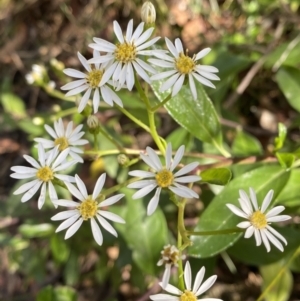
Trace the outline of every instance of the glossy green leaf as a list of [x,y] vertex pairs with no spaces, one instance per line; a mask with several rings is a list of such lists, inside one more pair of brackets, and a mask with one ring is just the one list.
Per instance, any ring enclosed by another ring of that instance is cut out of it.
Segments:
[[[221,128],[217,114],[213,105],[203,88],[202,85],[197,83],[196,86],[198,97],[195,101],[191,94],[188,84],[183,86],[178,94],[169,101],[165,106],[169,113],[176,122],[197,138],[202,141],[213,144],[219,149],[223,149]],[[159,101],[163,101],[168,96],[170,92],[160,92],[160,87],[163,81],[154,81],[152,85],[153,90]]]
[[290,153],[278,153],[277,151],[276,156],[281,166],[285,168],[291,168],[295,160],[295,155]]
[[287,133],[287,129],[285,125],[281,123],[279,123],[278,126],[278,135],[274,140],[275,151],[276,151],[280,150],[283,146],[286,138]]
[[148,203],[150,199],[149,197],[145,197],[146,203],[144,206],[142,199],[134,200],[132,198],[133,190],[126,189],[122,189],[126,196],[126,206],[114,208],[114,212],[122,216],[126,220],[126,224],[116,224],[114,225],[123,238],[127,243],[132,252],[133,260],[144,273],[152,275],[156,275],[157,267],[156,265],[160,255],[160,252],[168,240],[168,231],[165,217],[160,208],[157,208],[153,215],[147,216],[145,207]]
[[264,245],[257,247],[254,236],[248,239],[242,238],[230,248],[226,250],[231,256],[247,264],[258,266],[269,264],[276,262],[280,260],[285,257],[292,252],[297,249],[300,243],[300,230],[289,227],[287,228],[277,228],[272,225],[275,229],[285,237],[288,243],[286,247],[284,244],[284,252],[279,251],[275,246],[271,244],[271,250],[268,254]]
[[226,168],[210,168],[212,169],[208,169],[201,172],[201,181],[204,182],[217,185],[226,185],[230,180],[232,176],[230,169]]
[[[286,301],[290,300],[290,296],[292,291],[293,285],[293,277],[291,272],[286,268],[284,268],[284,262],[278,262],[273,264],[261,267],[260,270],[263,280],[263,284],[262,291],[266,290],[265,297],[265,301]],[[274,284],[274,279],[276,276],[276,281]],[[277,274],[279,277],[277,278]]]
[[45,224],[32,225],[24,224],[19,227],[19,232],[25,237],[30,238],[43,237],[47,237],[54,233],[54,226],[51,224],[43,223]]
[[23,118],[26,117],[26,112],[24,103],[22,99],[16,95],[12,93],[8,92],[5,92],[0,95],[0,96],[3,107],[5,111],[6,112],[11,114],[19,118]]
[[[234,214],[227,208],[226,204],[229,203],[239,206],[238,202],[239,194],[239,188],[249,192],[249,187],[253,187],[257,194],[258,199],[260,204],[270,189],[274,189],[274,200],[284,187],[289,179],[290,173],[279,166],[264,166],[246,173],[230,182],[212,201],[200,217],[199,221],[194,231],[215,231],[236,228],[236,225],[243,220]],[[241,234],[208,235],[204,236],[192,236],[193,245],[189,249],[189,255],[197,257],[210,257],[224,250],[237,241]]]
[[300,169],[294,169],[292,170],[291,171],[291,175],[286,185],[279,195],[278,198],[278,202],[283,205],[286,206],[291,207],[300,206],[300,191],[299,187],[300,179]]
[[263,151],[261,144],[258,139],[242,131],[238,131],[232,145],[232,150],[233,154],[239,156],[256,155],[260,155],[264,152]]
[[276,74],[276,79],[279,86],[281,90],[285,96],[287,100],[292,107],[299,112],[300,112],[300,70],[295,68],[287,67],[283,67],[285,68],[280,68],[278,72]]

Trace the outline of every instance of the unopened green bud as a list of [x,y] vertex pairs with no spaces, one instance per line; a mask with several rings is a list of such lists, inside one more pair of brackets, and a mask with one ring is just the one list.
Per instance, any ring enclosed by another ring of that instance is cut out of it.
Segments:
[[118,163],[122,166],[126,166],[129,162],[129,158],[124,154],[119,154],[117,158]]
[[143,22],[147,25],[154,26],[156,18],[156,11],[154,6],[150,1],[146,1],[143,5],[141,9],[141,18]]
[[89,130],[92,133],[99,133],[99,121],[97,117],[98,116],[93,115],[89,115],[91,116],[88,116],[87,123]]
[[63,71],[65,68],[65,66],[63,62],[56,60],[58,59],[52,58],[50,61],[50,65],[54,68],[59,71]]

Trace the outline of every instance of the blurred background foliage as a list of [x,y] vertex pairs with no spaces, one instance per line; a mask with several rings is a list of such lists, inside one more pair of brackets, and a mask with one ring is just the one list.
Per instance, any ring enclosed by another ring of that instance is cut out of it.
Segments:
[[[104,231],[104,245],[100,248],[93,240],[89,225],[84,225],[72,239],[65,241],[62,234],[54,234],[57,225],[49,221],[55,211],[50,202],[39,212],[34,199],[22,205],[19,197],[10,193],[23,183],[9,178],[10,166],[24,164],[23,154],[34,153],[33,138],[45,135],[43,124],[51,124],[57,118],[70,115],[76,124],[85,123],[85,118],[76,113],[73,102],[60,100],[53,87],[61,87],[67,80],[62,72],[64,66],[78,68],[80,64],[76,56],[77,50],[89,58],[93,54],[88,46],[94,36],[110,40],[114,38],[112,23],[116,19],[124,29],[130,19],[137,25],[140,20],[140,9],[143,1],[117,0],[0,0],[0,7],[0,176],[0,300],[19,301],[31,300],[44,301],[148,300],[150,295],[158,290],[158,277],[163,270],[156,266],[163,244],[174,242],[176,230],[176,208],[163,197],[160,208],[153,216],[145,218],[145,207],[142,201],[132,201],[130,189],[121,189],[126,197],[113,210],[127,219],[126,225],[115,225],[120,237],[116,239]],[[258,156],[260,162],[249,165],[232,164],[231,169],[234,179],[263,165],[272,155],[279,121],[288,129],[279,133],[287,137],[282,151],[299,155],[300,67],[300,0],[152,0],[157,10],[156,34],[173,40],[179,36],[191,55],[208,46],[213,49],[203,62],[218,67],[220,79],[216,90],[206,89],[219,114],[226,143],[238,161],[240,157]],[[252,301],[280,270],[282,255],[276,251],[267,257],[264,250],[255,248],[253,241],[241,240],[226,253],[203,259],[191,258],[194,273],[204,264],[209,274],[217,272],[218,282],[210,292],[211,296],[229,300]],[[102,104],[97,116],[108,132],[125,147],[144,149],[147,145],[154,146],[151,137],[133,124],[119,112]],[[114,157],[92,158],[87,156],[83,165],[78,165],[70,172],[79,174],[91,191],[99,174],[105,171],[109,174],[108,187],[127,180],[128,168],[122,168]],[[157,119],[160,135],[173,143],[174,149],[185,143],[187,151],[218,153],[215,148],[194,138],[172,120],[165,110],[160,109]],[[300,294],[299,281],[300,261],[296,258],[291,264],[291,271],[285,271],[280,282],[282,288],[268,293],[266,300],[294,300]],[[205,184],[199,190],[201,201],[187,203],[186,224],[191,229],[197,225],[198,217],[220,187]],[[299,213],[299,170],[293,170],[286,186],[280,188],[279,200],[292,212]],[[136,94],[121,90],[120,96],[126,108],[147,123],[145,111]],[[25,79],[35,63],[43,67],[42,82],[29,85]],[[99,146],[101,150],[115,148],[105,137],[101,135]],[[291,237],[291,248],[299,245],[298,233],[287,232]],[[67,191],[60,189],[59,194],[62,198],[70,197]],[[215,162],[207,158],[198,160],[203,163]],[[93,136],[87,133],[88,138],[93,146]],[[196,245],[190,254],[199,252]],[[292,222],[299,225],[299,219],[295,218]],[[164,43],[162,38],[159,42],[163,48]],[[242,255],[239,250],[248,250]],[[256,177],[255,170],[250,176]],[[283,157],[283,165],[288,161]],[[150,201],[145,197],[144,203]]]

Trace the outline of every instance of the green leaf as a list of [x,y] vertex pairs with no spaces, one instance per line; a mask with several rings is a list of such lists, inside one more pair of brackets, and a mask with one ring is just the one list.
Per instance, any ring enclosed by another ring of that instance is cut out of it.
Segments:
[[258,139],[244,132],[240,131],[238,131],[232,145],[232,150],[233,154],[239,156],[256,155],[260,155],[264,152],[263,151],[261,144]]
[[25,224],[20,226],[18,229],[21,234],[25,237],[28,238],[43,237],[47,237],[54,233],[54,226],[51,224],[43,223],[45,224],[31,225]]
[[295,155],[290,153],[278,153],[277,151],[276,156],[281,166],[288,169],[289,168],[291,168],[295,160]]
[[[283,267],[284,263],[285,262],[278,262],[271,265],[261,267],[260,270],[263,280],[263,284],[262,291],[268,290],[264,296],[266,301],[286,301],[290,300],[290,296],[292,291],[293,285],[293,277],[291,272],[287,269]],[[273,284],[274,278],[279,275],[276,282]],[[272,288],[268,289],[270,285]],[[283,268],[285,269],[282,271]]]
[[10,92],[5,92],[1,94],[1,101],[5,112],[9,113],[12,115],[17,117],[18,118],[22,118],[26,117],[26,112],[24,103],[22,99],[16,95]]
[[280,150],[283,146],[286,138],[287,133],[287,129],[285,125],[281,123],[278,123],[278,136],[274,138],[275,151],[276,151]]
[[[197,138],[202,141],[213,144],[219,149],[223,150],[221,128],[217,114],[213,105],[203,88],[202,85],[197,83],[196,86],[198,97],[195,101],[191,94],[188,84],[184,85],[183,86],[178,94],[171,99],[165,106],[167,110],[176,122]],[[152,85],[153,90],[159,100],[162,101],[169,95],[169,92],[161,92],[159,91],[162,81],[154,81]]]
[[[126,220],[126,224],[116,224],[114,225],[127,243],[132,252],[133,260],[144,273],[152,275],[156,275],[157,269],[156,265],[161,251],[168,240],[168,231],[165,217],[160,208],[157,208],[153,215],[149,216],[146,216],[146,211],[142,200],[133,200],[132,195],[134,191],[127,189],[122,189],[122,192],[125,193],[126,201],[126,206],[114,208],[114,211]],[[147,203],[149,202],[149,198],[145,197]]]
[[210,168],[212,169],[205,170],[201,172],[201,181],[204,182],[217,185],[226,185],[230,180],[232,176],[230,169],[226,168]]
[[57,262],[62,263],[66,262],[69,256],[70,252],[70,250],[64,239],[59,235],[58,234],[54,234],[51,238],[50,243],[51,251],[54,258]]
[[75,290],[73,288],[65,286],[59,286],[54,289],[54,300],[52,301],[77,301],[77,294]]
[[276,228],[272,226],[274,228],[285,237],[288,243],[286,247],[284,244],[284,252],[279,251],[275,246],[271,244],[271,250],[268,254],[264,245],[257,247],[254,236],[248,239],[242,238],[230,248],[226,250],[229,254],[238,260],[247,264],[252,265],[259,266],[273,263],[278,261],[285,257],[296,249],[297,249],[300,243],[300,230],[291,228],[292,227],[284,228]]
[[281,90],[285,96],[287,100],[292,107],[299,112],[300,112],[300,70],[295,68],[287,67],[283,67],[279,69],[279,70],[276,74],[276,79],[279,86]]
[[[260,204],[270,189],[274,189],[274,200],[284,187],[289,179],[290,173],[278,166],[264,166],[245,173],[245,174],[233,180],[216,196],[203,213],[194,231],[215,231],[236,228],[236,225],[243,220],[234,214],[227,208],[226,204],[229,203],[239,206],[238,201],[239,195],[238,190],[242,189],[248,192],[249,187],[253,187],[257,194],[257,196]],[[224,250],[237,241],[241,234],[242,233],[237,234],[222,235],[192,236],[193,245],[189,249],[189,255],[197,257],[210,257]]]
[[284,205],[285,206],[293,207],[300,206],[300,201],[299,203],[300,195],[300,191],[299,187],[300,179],[300,169],[292,169],[291,171],[291,175],[286,185],[279,195],[278,197],[278,201],[279,203]]
[[36,301],[54,301],[54,292],[53,287],[49,285],[49,286],[46,287],[41,290],[37,295]]

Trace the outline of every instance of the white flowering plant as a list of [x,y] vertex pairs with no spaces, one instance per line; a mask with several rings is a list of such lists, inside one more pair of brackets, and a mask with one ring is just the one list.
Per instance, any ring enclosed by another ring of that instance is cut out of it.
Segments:
[[[289,300],[291,292],[288,288],[284,299],[272,299],[271,289],[279,285],[300,254],[300,232],[293,223],[300,196],[295,187],[299,182],[299,151],[287,143],[287,127],[281,123],[276,124],[279,132],[269,142],[265,151],[257,137],[245,132],[229,111],[232,121],[226,123],[222,117],[224,113],[218,101],[230,86],[230,78],[226,78],[226,63],[216,56],[219,52],[212,45],[204,44],[191,51],[185,48],[185,42],[180,38],[159,37],[155,26],[156,10],[152,3],[146,1],[141,9],[142,21],[129,20],[124,29],[116,19],[110,26],[112,33],[110,38],[99,36],[91,37],[90,42],[81,49],[74,49],[75,67],[57,61],[53,63],[59,76],[56,82],[51,80],[46,68],[35,65],[31,74],[26,75],[27,82],[42,88],[57,101],[51,112],[33,119],[38,130],[31,133],[32,156],[23,153],[23,159],[11,167],[11,178],[20,180],[12,190],[13,202],[26,204],[14,206],[30,215],[31,209],[36,219],[31,218],[17,229],[22,237],[42,239],[47,251],[41,250],[44,262],[49,255],[56,267],[48,266],[50,272],[63,270],[62,284],[77,288],[87,269],[92,276],[86,275],[86,280],[94,285],[108,281],[112,287],[112,299],[125,292],[123,285],[128,284],[135,298],[165,301],[215,301],[228,300],[218,287],[218,275],[223,282],[217,259],[223,260],[232,274],[237,272],[236,264],[259,266],[264,282],[260,294],[248,295],[259,300]],[[54,294],[56,287],[42,288],[36,297],[41,301]],[[268,270],[273,270],[272,279],[265,276]],[[232,123],[236,124],[234,131],[226,130]],[[108,298],[103,291],[99,296]],[[8,214],[13,217],[14,209]]]

